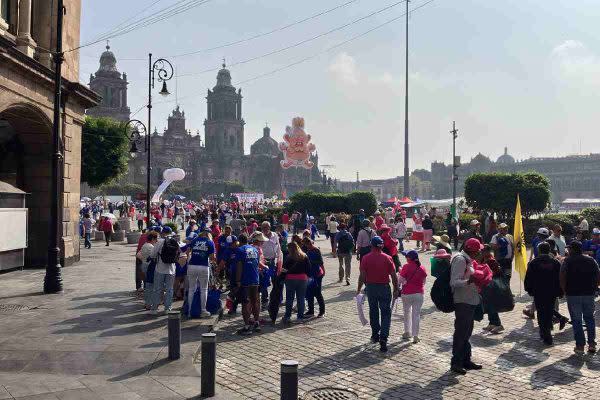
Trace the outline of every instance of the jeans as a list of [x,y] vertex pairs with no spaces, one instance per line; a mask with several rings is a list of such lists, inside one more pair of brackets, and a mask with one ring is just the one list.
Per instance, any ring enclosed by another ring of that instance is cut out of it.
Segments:
[[288,320],[291,316],[293,303],[295,297],[297,301],[297,313],[298,319],[302,319],[304,317],[305,301],[305,297],[307,285],[307,280],[299,280],[291,279],[285,281],[286,297],[286,301],[285,314],[284,319]]
[[474,327],[474,314],[477,306],[464,303],[455,303],[455,317],[451,366],[462,367],[471,360],[471,345],[469,341]]
[[424,299],[424,295],[421,293],[416,293],[414,294],[402,295],[402,300],[404,316],[404,332],[409,335],[414,336],[418,336],[419,332],[420,324],[420,314]]
[[582,318],[585,323],[587,331],[587,344],[595,344],[595,325],[594,314],[595,308],[594,297],[592,294],[587,296],[567,296],[567,303],[569,312],[571,319],[576,345],[580,347],[584,346],[586,341],[582,322]]
[[191,316],[191,309],[193,298],[197,288],[199,287],[200,291],[200,307],[201,311],[206,311],[206,306],[208,289],[208,285],[210,274],[210,266],[193,265],[189,264],[187,272],[188,282],[188,311],[187,309],[188,316]]
[[379,336],[381,342],[386,342],[389,335],[391,320],[391,308],[392,294],[389,284],[372,284],[366,283],[366,291],[369,307],[369,316],[372,333],[372,337],[376,337]]
[[[344,274],[346,278],[346,282],[350,280],[351,270],[352,254],[339,254],[338,252],[339,270],[339,279],[341,282],[344,278]],[[344,267],[344,263],[345,265],[345,270]]]
[[308,304],[308,312],[314,315],[314,301],[316,297],[316,299],[319,306],[319,314],[324,314],[325,310],[325,306],[324,299],[322,293],[322,282],[323,276],[315,278],[312,284],[307,287],[306,293],[306,297]]
[[144,300],[145,306],[151,306],[153,303],[153,298],[154,294],[153,287],[153,283],[147,282],[144,281]]
[[90,232],[86,232],[84,235],[84,247],[90,249],[91,247],[91,234]]
[[[271,277],[261,274],[260,277],[260,290],[261,304],[268,304],[268,288],[271,282]],[[275,276],[276,272],[276,264],[274,259],[270,260],[265,260],[268,267],[270,271],[271,275]]]
[[547,298],[541,297],[535,297],[534,300],[536,305],[537,311],[537,315],[540,337],[543,339],[549,339],[551,336],[551,331],[553,327],[553,317],[555,301],[554,297]]
[[175,275],[165,274],[155,271],[154,277],[153,288],[153,294],[152,309],[157,310],[160,303],[161,297],[163,290],[165,290],[165,294],[164,303],[165,310],[169,310],[171,308],[173,296],[173,287]]

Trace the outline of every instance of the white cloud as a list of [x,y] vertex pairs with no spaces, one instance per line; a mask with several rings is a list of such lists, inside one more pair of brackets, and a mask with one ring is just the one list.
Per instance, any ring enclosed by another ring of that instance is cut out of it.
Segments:
[[336,79],[343,83],[348,84],[354,85],[358,84],[359,80],[359,76],[357,68],[355,59],[351,56],[344,52],[338,54],[334,61],[329,67],[329,71],[333,73]]
[[580,41],[574,40],[567,40],[556,46],[552,51],[552,61],[555,74],[561,79],[570,83],[600,85],[600,56],[595,53]]

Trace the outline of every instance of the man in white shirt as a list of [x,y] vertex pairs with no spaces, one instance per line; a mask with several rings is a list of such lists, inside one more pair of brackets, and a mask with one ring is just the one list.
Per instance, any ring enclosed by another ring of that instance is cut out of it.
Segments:
[[558,224],[557,224],[552,227],[552,235],[548,238],[551,239],[555,242],[559,255],[564,257],[565,255],[566,243],[564,238],[562,234],[562,226]]
[[282,256],[279,240],[279,235],[271,231],[271,224],[267,221],[263,221],[261,225],[261,231],[268,240],[262,244],[262,250],[265,261],[269,269],[268,277],[265,270],[261,276],[261,302],[263,309],[268,303],[268,286],[270,282],[270,276],[275,276],[277,272],[277,266]]
[[582,234],[582,239],[586,239],[585,240],[589,239],[589,225],[588,221],[583,217],[585,216],[580,216],[579,219],[580,222],[577,228],[577,231]]

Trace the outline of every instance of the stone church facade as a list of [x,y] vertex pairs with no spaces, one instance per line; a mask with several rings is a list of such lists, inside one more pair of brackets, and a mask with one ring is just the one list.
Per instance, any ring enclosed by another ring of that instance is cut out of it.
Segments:
[[[201,190],[203,185],[216,185],[235,182],[244,185],[247,189],[268,194],[290,194],[304,189],[312,182],[321,182],[317,154],[310,156],[315,165],[311,170],[292,168],[284,171],[280,165],[283,155],[278,147],[278,143],[271,135],[269,126],[263,129],[263,136],[251,145],[249,154],[245,154],[245,123],[242,112],[242,91],[233,86],[230,72],[224,64],[217,75],[216,85],[206,93],[206,116],[204,122],[204,143],[198,133],[193,133],[186,127],[185,112],[177,105],[167,120],[167,127],[161,134],[155,129],[152,134],[151,142],[152,152],[151,186],[158,186],[162,180],[162,174],[165,169],[177,167],[186,170],[186,178],[179,186]],[[107,116],[121,121],[128,111],[126,76],[117,72],[115,55],[107,49],[100,58],[100,68],[90,81],[90,87],[94,82],[94,90],[98,93],[105,93],[108,87],[119,89],[122,96],[108,106],[104,104],[88,111],[90,115]],[[128,175],[122,179],[123,183],[146,184],[146,157],[143,153],[130,160]],[[111,80],[106,80],[106,72],[111,73]]]

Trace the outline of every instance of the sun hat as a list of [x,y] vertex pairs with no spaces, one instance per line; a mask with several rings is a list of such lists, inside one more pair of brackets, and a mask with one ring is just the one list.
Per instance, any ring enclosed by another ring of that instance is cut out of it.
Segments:
[[442,236],[441,234],[440,241],[441,243],[448,244],[450,243],[450,238],[447,234],[443,234]]
[[508,228],[508,225],[505,223],[500,223],[498,226],[499,229],[504,229]]
[[437,259],[449,259],[451,258],[451,254],[450,254],[444,249],[440,249],[438,250],[437,250],[433,257]]
[[416,250],[409,250],[411,251],[406,251],[401,253],[408,259],[413,260],[419,260],[418,253]]
[[250,240],[252,242],[264,242],[268,241],[268,240],[265,235],[261,232],[257,231],[258,232],[255,232],[251,235]]
[[371,245],[377,247],[383,247],[384,243],[383,239],[379,236],[374,236],[371,240]]
[[473,219],[472,221],[471,219],[470,226],[472,226],[480,225],[480,223],[477,219]]
[[484,246],[481,243],[478,239],[474,238],[471,238],[466,241],[464,245],[464,249],[468,251],[478,251],[482,250]]
[[547,228],[542,227],[538,229],[537,233],[538,235],[549,236],[549,232]]

